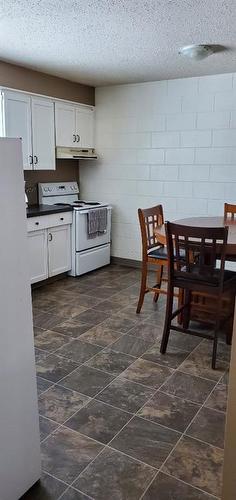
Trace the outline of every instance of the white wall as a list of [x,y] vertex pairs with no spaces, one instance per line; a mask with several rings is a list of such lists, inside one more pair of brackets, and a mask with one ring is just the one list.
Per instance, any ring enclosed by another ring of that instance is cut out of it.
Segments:
[[223,213],[223,205],[225,201],[236,202],[236,73],[211,76],[98,88],[96,92],[96,147],[101,160],[80,167],[81,191],[83,197],[98,199],[110,202],[114,206],[113,217],[112,254],[118,257],[134,259],[140,259],[140,238],[137,217],[137,207],[148,207],[159,203],[163,203],[165,218],[171,220],[189,216],[219,215]]

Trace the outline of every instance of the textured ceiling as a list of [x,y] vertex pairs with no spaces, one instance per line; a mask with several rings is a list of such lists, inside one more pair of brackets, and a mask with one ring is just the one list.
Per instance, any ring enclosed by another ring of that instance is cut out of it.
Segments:
[[[0,59],[42,71],[72,80],[97,86],[100,85],[147,81],[236,71],[236,0],[2,0],[0,7]],[[178,48],[193,43],[210,43],[226,45],[230,51],[217,53],[203,61],[197,62],[189,61],[178,55]]]

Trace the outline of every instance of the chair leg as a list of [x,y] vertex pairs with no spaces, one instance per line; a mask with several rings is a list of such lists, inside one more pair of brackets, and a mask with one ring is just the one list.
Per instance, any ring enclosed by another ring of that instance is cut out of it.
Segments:
[[[158,288],[161,288],[162,281],[163,269],[163,265],[161,265],[158,267],[157,276],[157,284]],[[156,303],[159,297],[160,293],[158,292],[157,291],[154,295],[153,301]]]
[[221,309],[222,303],[221,299],[219,299],[217,305],[217,315],[214,333],[213,347],[212,360],[212,369],[216,369],[216,360],[217,354],[218,336],[220,328],[221,320]]
[[142,266],[142,274],[140,291],[138,304],[137,306],[136,313],[139,314],[141,310],[143,303],[146,290],[147,276],[147,264],[145,261]]
[[167,299],[166,308],[165,321],[162,339],[160,350],[161,354],[165,354],[167,348],[169,337],[171,322],[172,311],[173,307],[174,289],[173,287],[168,287]]
[[186,306],[184,310],[183,311],[183,327],[184,329],[188,329],[190,320],[190,307],[191,293],[189,290],[185,290],[184,293],[184,305]]
[[231,316],[228,322],[226,334],[226,341],[227,345],[231,345],[232,341],[233,330],[234,318],[235,301],[235,297],[233,293],[232,295],[231,306],[231,311],[230,309]]

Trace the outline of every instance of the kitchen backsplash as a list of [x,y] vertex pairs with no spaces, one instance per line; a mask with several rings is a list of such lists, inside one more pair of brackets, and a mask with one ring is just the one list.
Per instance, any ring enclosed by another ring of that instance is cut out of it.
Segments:
[[31,170],[24,171],[24,178],[26,182],[26,192],[28,196],[29,205],[33,205],[38,203],[37,183],[42,182],[49,182],[72,181],[79,181],[79,162],[75,160],[56,160],[56,170],[47,170],[43,171],[41,170],[29,171]]

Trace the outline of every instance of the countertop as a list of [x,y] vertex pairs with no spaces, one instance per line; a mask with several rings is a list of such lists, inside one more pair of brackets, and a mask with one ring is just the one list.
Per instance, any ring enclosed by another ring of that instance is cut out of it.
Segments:
[[47,215],[51,214],[64,212],[68,212],[73,210],[72,207],[68,206],[64,206],[60,205],[61,206],[51,205],[33,205],[26,208],[26,210],[27,218]]

